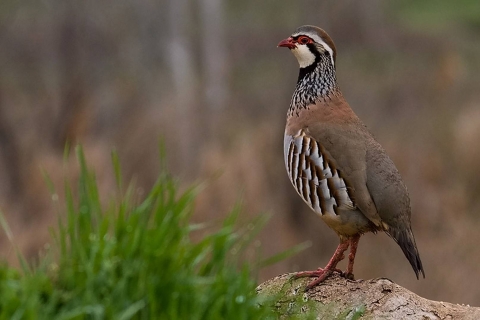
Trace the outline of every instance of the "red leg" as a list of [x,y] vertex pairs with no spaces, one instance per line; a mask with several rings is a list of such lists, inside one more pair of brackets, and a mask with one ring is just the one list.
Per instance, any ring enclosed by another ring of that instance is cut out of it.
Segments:
[[350,253],[348,256],[348,261],[347,272],[345,272],[345,276],[346,278],[351,280],[355,279],[353,275],[353,263],[355,259],[355,255],[357,254],[358,241],[360,241],[360,235],[356,235],[348,241],[350,241]]
[[347,240],[340,242],[332,257],[324,269],[319,268],[315,271],[298,272],[296,275],[297,278],[304,277],[319,277],[307,285],[306,290],[310,289],[314,287],[325,280],[332,272],[337,270],[336,266],[340,261],[344,259],[344,253],[348,248],[350,242]]

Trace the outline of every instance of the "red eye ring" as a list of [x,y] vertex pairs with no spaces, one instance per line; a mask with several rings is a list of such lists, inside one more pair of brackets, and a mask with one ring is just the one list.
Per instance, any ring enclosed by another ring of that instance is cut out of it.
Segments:
[[310,38],[309,38],[306,36],[300,36],[297,41],[298,43],[302,44],[306,44],[310,42]]

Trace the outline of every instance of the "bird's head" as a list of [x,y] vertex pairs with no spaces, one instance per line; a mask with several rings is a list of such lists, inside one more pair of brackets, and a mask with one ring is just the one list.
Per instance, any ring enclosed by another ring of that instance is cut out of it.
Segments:
[[301,68],[308,68],[316,65],[322,61],[329,63],[331,63],[332,67],[335,67],[336,53],[336,49],[332,40],[326,32],[322,29],[314,26],[307,25],[300,27],[288,38],[281,41],[278,45],[278,47],[285,47],[290,49],[297,59]]

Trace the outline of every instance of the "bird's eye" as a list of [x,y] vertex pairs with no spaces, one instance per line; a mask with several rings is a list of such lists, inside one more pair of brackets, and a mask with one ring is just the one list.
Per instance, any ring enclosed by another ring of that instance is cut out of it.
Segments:
[[305,36],[301,36],[300,38],[299,36],[298,42],[301,44],[306,44],[308,43],[310,39],[309,38]]

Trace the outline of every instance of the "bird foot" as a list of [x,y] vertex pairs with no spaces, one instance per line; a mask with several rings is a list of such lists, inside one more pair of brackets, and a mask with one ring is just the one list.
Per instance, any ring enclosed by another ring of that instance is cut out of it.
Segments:
[[312,277],[316,277],[318,278],[310,282],[307,286],[305,290],[306,291],[316,286],[322,282],[329,276],[334,272],[338,272],[341,276],[349,280],[355,280],[354,275],[353,273],[349,273],[341,271],[341,270],[336,268],[332,270],[333,269],[328,269],[318,268],[317,270],[313,271],[307,271],[299,272],[295,274],[295,278]]
[[[347,250],[350,243],[349,241],[342,241],[338,246],[334,254],[328,263],[325,268],[319,268],[315,271],[300,272],[296,274],[295,278],[306,277],[316,277],[318,278],[308,284],[305,290],[306,291],[316,286],[325,280],[329,276],[334,272],[339,272],[341,276],[345,274],[336,267],[339,261],[343,260],[345,250]],[[347,270],[350,275],[353,269],[353,263],[352,261]],[[353,261],[354,256],[348,258]],[[353,273],[351,276],[353,277]]]
[[307,271],[299,272],[295,274],[295,278],[312,277],[321,277],[324,273],[329,272],[330,275],[333,271],[340,273],[342,275],[345,273],[341,271],[342,270],[336,268],[332,270],[324,268],[318,268],[317,270],[313,271]]
[[349,280],[355,281],[353,280],[355,280],[354,275],[353,273],[342,272],[342,276]]
[[318,278],[310,282],[307,286],[305,290],[306,291],[316,286],[322,282],[335,271],[343,275],[343,273],[340,269],[334,268],[336,269],[318,268],[317,270],[313,271],[307,271],[299,272],[295,274],[295,278],[312,277],[316,277]]

